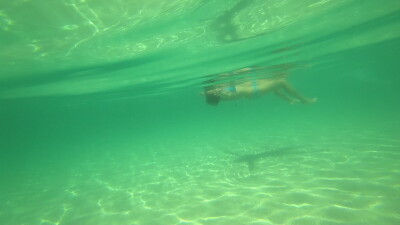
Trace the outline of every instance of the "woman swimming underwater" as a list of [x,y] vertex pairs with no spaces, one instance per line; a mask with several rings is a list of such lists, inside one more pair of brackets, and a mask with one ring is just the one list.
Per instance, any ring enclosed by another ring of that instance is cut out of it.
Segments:
[[[275,95],[292,104],[295,103],[300,102],[305,104],[309,103],[313,103],[318,100],[315,98],[308,98],[303,96],[291,86],[288,82],[286,78],[287,77],[286,73],[279,72],[272,77],[266,78],[257,78],[255,77],[249,80],[243,81],[229,82],[209,85],[204,87],[204,93],[207,103],[211,105],[218,105],[220,101],[226,101],[239,99],[244,98],[252,98],[262,96],[266,94],[271,92],[275,94]],[[255,70],[251,68],[245,68],[234,72],[234,74],[240,74]]]

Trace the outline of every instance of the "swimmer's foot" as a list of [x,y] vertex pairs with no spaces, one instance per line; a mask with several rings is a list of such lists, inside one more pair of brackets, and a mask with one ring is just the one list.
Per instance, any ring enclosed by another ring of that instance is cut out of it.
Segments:
[[302,100],[302,103],[305,104],[309,104],[317,102],[318,99],[316,98],[306,98]]
[[300,100],[294,99],[290,99],[289,104],[291,104],[292,105],[300,102]]

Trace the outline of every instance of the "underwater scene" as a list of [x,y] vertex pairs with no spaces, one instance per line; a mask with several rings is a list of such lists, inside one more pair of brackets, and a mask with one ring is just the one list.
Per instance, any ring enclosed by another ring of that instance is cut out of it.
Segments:
[[0,225],[399,225],[400,219],[400,2],[396,0],[174,0],[11,0],[1,0],[0,8]]

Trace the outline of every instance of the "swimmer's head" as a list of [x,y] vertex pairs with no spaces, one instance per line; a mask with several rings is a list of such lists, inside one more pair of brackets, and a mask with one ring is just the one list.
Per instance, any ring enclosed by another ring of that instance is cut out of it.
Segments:
[[220,100],[220,96],[218,95],[217,94],[215,90],[208,90],[205,88],[204,92],[206,100],[206,102],[210,105],[217,106],[219,104]]

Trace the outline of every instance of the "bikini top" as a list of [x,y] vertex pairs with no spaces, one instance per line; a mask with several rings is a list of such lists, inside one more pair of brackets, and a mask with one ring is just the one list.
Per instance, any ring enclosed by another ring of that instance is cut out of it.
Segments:
[[236,92],[236,87],[237,86],[234,85],[224,88],[224,90],[234,93]]

